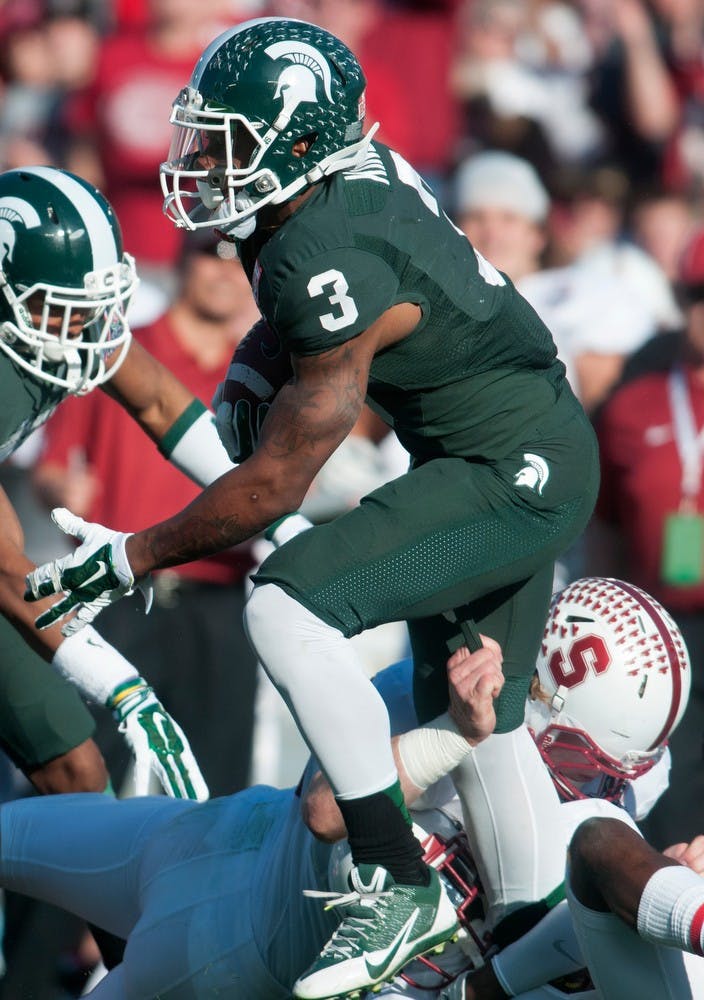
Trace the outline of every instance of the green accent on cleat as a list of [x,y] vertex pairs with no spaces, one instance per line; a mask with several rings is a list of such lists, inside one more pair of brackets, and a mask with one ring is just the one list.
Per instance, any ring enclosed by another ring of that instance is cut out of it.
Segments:
[[392,980],[402,967],[418,956],[432,951],[458,931],[456,915],[435,871],[430,869],[430,883],[426,886],[398,884],[383,867],[363,864],[353,869],[349,877],[351,892],[336,895],[332,905],[341,907],[342,918],[339,926],[314,963],[294,985],[293,996],[302,1000],[328,1000],[338,997],[358,998],[363,990],[377,992],[385,982]]

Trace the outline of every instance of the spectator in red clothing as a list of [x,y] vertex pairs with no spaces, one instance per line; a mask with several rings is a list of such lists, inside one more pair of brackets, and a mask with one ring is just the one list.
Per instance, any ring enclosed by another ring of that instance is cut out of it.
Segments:
[[[148,616],[116,605],[105,615],[102,632],[106,638],[118,638],[125,656],[135,655],[167,706],[179,706],[185,728],[212,795],[227,794],[248,785],[257,664],[242,629],[246,576],[255,564],[248,545],[161,573],[155,580],[155,605]],[[79,399],[69,398],[46,426],[46,450],[36,469],[36,483],[49,506],[68,505],[82,517],[119,524],[133,532],[184,507],[200,490],[162,458],[130,417],[103,394],[95,393]],[[208,401],[240,338],[259,317],[246,276],[236,258],[217,256],[218,243],[188,237],[180,264],[180,290],[170,309],[150,326],[136,332],[135,337],[199,397]],[[123,774],[127,758],[98,718],[98,739],[114,777]]]
[[[67,123],[74,136],[74,147],[67,165],[103,190],[119,216],[126,244],[136,258],[141,278],[150,277],[150,267],[161,278],[178,257],[182,235],[162,214],[162,194],[158,180],[159,165],[167,156],[171,134],[169,118],[171,103],[190,74],[204,46],[223,29],[223,0],[201,0],[197,3],[180,0],[149,0],[150,21],[146,28],[119,31],[104,38],[93,83],[66,108]],[[230,24],[237,21],[236,8],[231,4]]]
[[[602,486],[588,551],[593,561],[588,571],[630,579],[653,594],[675,618],[691,652],[693,668],[692,696],[682,724],[672,739],[674,761],[671,787],[648,819],[648,836],[661,847],[676,828],[683,837],[704,827],[704,473],[704,228],[698,229],[685,251],[680,274],[686,325],[682,333],[668,336],[673,348],[658,368],[635,376],[616,390],[604,409],[598,426],[602,460]],[[667,340],[653,346],[667,347]]]
[[380,122],[379,140],[390,145],[409,161],[442,195],[442,182],[455,158],[460,122],[457,103],[451,92],[449,76],[454,47],[453,10],[445,4],[434,4],[431,9],[408,10],[376,0],[277,0],[269,5],[271,15],[299,18],[317,24],[337,36],[358,55],[367,80],[367,123]]

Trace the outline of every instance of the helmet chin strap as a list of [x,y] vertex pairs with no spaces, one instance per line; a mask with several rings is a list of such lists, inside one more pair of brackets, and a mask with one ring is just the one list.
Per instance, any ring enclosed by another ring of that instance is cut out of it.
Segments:
[[[256,228],[256,217],[257,213],[254,212],[242,221],[224,222],[219,228],[220,231],[227,235],[239,240],[244,240],[253,234]],[[235,196],[235,207],[238,212],[243,212],[255,206],[255,204],[249,196],[242,191]],[[226,216],[225,203],[221,204],[216,213],[216,218],[219,216]]]
[[212,211],[220,207],[224,200],[224,195],[220,188],[212,185],[206,180],[197,179],[196,184],[200,199],[205,206]]

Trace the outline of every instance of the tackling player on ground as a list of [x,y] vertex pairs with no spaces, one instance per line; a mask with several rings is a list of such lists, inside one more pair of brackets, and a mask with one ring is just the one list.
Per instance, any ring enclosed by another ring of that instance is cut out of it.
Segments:
[[[669,767],[667,741],[686,710],[692,678],[688,653],[679,629],[662,606],[642,590],[622,581],[587,577],[573,583],[554,599],[538,660],[536,696],[527,703],[526,718],[563,801],[559,818],[563,857],[568,854],[565,891],[557,894],[542,920],[477,972],[461,976],[441,996],[441,1000],[503,1000],[511,995],[526,1000],[559,1000],[562,996],[590,1000],[689,1000],[704,995],[704,964],[699,930],[704,906],[703,837],[657,852],[641,837],[633,820],[642,820],[667,788]],[[581,966],[587,966],[593,985],[579,977]]]
[[[565,801],[558,814],[561,865],[573,830],[569,907],[563,889],[511,929],[513,941],[494,955],[499,932],[481,916],[496,909],[494,897],[513,888],[500,883],[485,894],[475,872],[483,863],[468,854],[460,823],[461,809],[448,778],[424,788],[430,760],[439,779],[447,766],[443,749],[428,739],[441,722],[415,730],[410,663],[404,662],[379,673],[373,680],[389,709],[393,730],[401,733],[394,750],[418,835],[425,842],[427,855],[452,895],[461,925],[460,940],[423,965],[414,961],[380,996],[436,1000],[446,982],[473,965],[482,967],[457,979],[443,995],[455,1000],[517,996],[524,1000],[600,1000],[582,969],[587,960],[594,975],[605,965],[620,988],[612,995],[620,1000],[656,1000],[702,996],[704,961],[642,940],[624,943],[624,932],[635,937],[614,915],[589,911],[586,934],[595,933],[597,958],[581,945],[583,920],[574,910],[573,896],[583,893],[575,867],[578,854],[598,872],[610,865],[611,891],[629,890],[644,858],[659,871],[668,863],[639,837],[623,805],[640,818],[667,785],[667,740],[686,704],[691,670],[679,630],[661,608],[645,594],[617,581],[590,579],[571,584],[551,612],[538,665],[539,701],[529,700],[525,709],[547,766]],[[258,787],[199,806],[161,798],[113,802],[102,796],[64,796],[9,804],[0,809],[0,884],[34,896],[55,901],[129,938],[124,960],[90,995],[101,1000],[231,997],[235,1000],[276,1000],[288,997],[301,963],[311,959],[334,927],[335,919],[301,891],[313,889],[329,903],[357,903],[353,919],[362,924],[375,919],[374,910],[348,891],[349,847],[335,839],[344,834],[344,822],[329,787],[311,762],[297,791]],[[500,647],[487,638],[478,653],[459,650],[447,661],[452,714],[465,736],[465,760],[478,756],[495,721],[493,697],[502,683]],[[576,662],[575,646],[584,650],[607,650],[572,688],[557,682],[553,664]],[[689,892],[704,897],[704,881],[691,875],[700,868],[696,844],[677,847],[677,856],[689,865]],[[608,824],[612,843],[601,850],[582,820]],[[651,942],[677,944],[665,922],[646,931]],[[604,722],[600,708],[606,701],[621,724],[616,733]],[[633,616],[641,621],[636,635],[620,643]],[[413,744],[428,751],[420,771]],[[675,916],[678,907],[661,900],[661,910]],[[301,815],[327,842],[312,837]],[[578,616],[575,633],[565,620]],[[645,677],[647,694],[637,697]]]
[[[257,786],[233,795],[198,804],[160,797],[119,800],[84,794],[10,803],[0,809],[0,885],[59,905],[128,940],[123,961],[89,993],[96,1000],[141,1000],[227,997],[233,1000],[287,1000],[303,963],[311,961],[335,929],[337,909],[327,910],[304,895],[304,890],[335,894],[332,846],[315,839],[302,820],[301,798],[317,769],[311,762],[296,790]],[[457,670],[457,700],[466,702],[460,723],[474,745],[490,732],[495,722],[492,700],[503,684],[499,646],[489,642]],[[405,700],[410,692],[390,683],[392,716],[395,697]],[[465,739],[464,753],[471,753],[471,744]]]

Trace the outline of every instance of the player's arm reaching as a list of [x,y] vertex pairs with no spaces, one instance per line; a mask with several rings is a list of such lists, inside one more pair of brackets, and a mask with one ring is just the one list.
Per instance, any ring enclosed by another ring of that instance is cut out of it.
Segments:
[[139,424],[148,436],[153,439],[161,451],[176,467],[203,488],[233,467],[219,438],[212,413],[168,369],[134,339],[126,358],[114,376],[100,388],[116,400]]
[[[4,612],[26,640],[92,703],[109,707],[135,759],[135,793],[146,794],[150,789],[150,774],[154,774],[167,795],[205,800],[209,791],[183,731],[167,712],[149,684],[129,662],[91,628],[77,634],[85,622],[78,616],[65,624],[66,638],[56,626],[38,632],[34,625],[35,611],[23,599],[25,577],[36,569],[24,552],[21,528],[9,503],[1,496],[0,511],[5,529],[0,534],[0,598]],[[203,487],[233,467],[215,430],[212,414],[178,379],[134,340],[116,373],[100,387],[128,411],[174,465]],[[70,514],[57,514],[54,519],[70,532],[75,523]],[[51,613],[53,600],[42,601],[44,613]]]
[[41,567],[28,576],[27,600],[36,600],[65,590],[67,596],[36,621],[39,627],[50,625],[80,605],[81,620],[90,621],[105,604],[133,590],[136,582],[146,577],[150,571],[203,557],[250,538],[284,515],[297,509],[316,473],[354,425],[364,404],[369,368],[375,351],[399,333],[399,324],[384,318],[355,339],[318,356],[293,358],[294,378],[283,386],[270,408],[259,445],[251,457],[216,481],[177,516],[130,536],[73,519],[69,530],[83,542],[72,555]]
[[64,639],[57,625],[38,634],[33,624],[33,610],[21,599],[24,576],[33,570],[33,564],[24,553],[24,539],[20,523],[6,495],[0,490],[0,607],[8,619],[31,645],[60,673],[76,686],[86,699],[111,710],[127,743],[135,757],[135,794],[147,794],[150,788],[150,775],[153,771],[166,793],[174,797],[207,799],[208,790],[186,738],[178,725],[166,712],[153,690],[130,663],[91,627]]
[[[52,661],[54,666],[75,685],[87,699],[110,709],[135,759],[134,784],[136,794],[148,794],[152,772],[167,794],[181,798],[207,799],[208,790],[184,732],[164,708],[155,692],[130,663],[91,628],[78,632],[83,624],[80,614],[65,626],[69,636],[57,646]],[[171,462],[201,486],[206,486],[232,467],[215,428],[212,414],[175,376],[134,340],[120,368],[102,388],[132,416]],[[54,518],[70,532],[74,525],[71,515],[63,514]]]
[[[466,647],[461,647],[448,659],[447,668],[450,703],[449,712],[419,727],[392,739],[393,752],[405,801],[410,807],[429,786],[451,772],[472,749],[494,731],[496,720],[494,703],[504,684],[502,648],[491,637],[481,636],[482,647],[471,654]],[[323,774],[319,771],[312,779],[301,804],[305,823],[318,838],[327,842],[334,842],[346,836],[344,821],[330,786]]]

